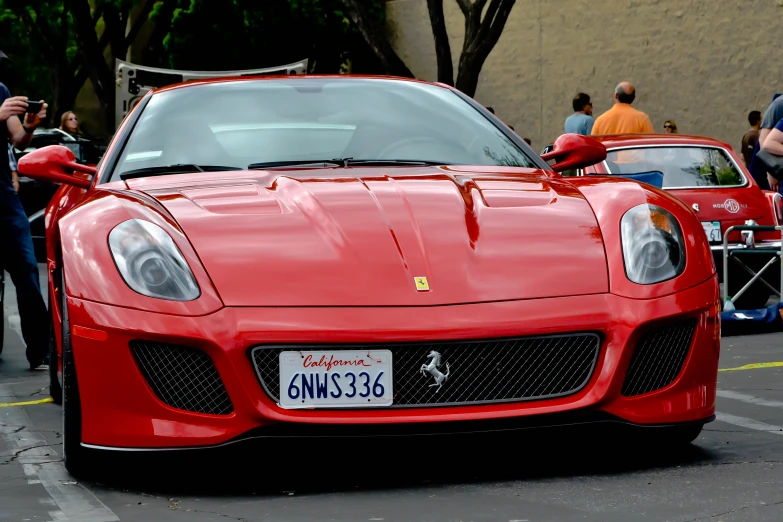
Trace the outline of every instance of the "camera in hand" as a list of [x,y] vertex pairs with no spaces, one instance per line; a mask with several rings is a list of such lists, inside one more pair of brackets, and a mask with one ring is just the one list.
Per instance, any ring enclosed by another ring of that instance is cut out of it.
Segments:
[[27,103],[28,105],[26,111],[28,113],[34,114],[38,114],[41,110],[43,106],[43,102],[39,102],[29,101]]

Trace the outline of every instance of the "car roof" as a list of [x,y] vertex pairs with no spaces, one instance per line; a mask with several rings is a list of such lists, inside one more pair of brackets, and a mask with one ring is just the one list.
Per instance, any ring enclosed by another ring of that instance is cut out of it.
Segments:
[[448,89],[453,89],[452,87],[442,83],[435,83],[417,79],[392,76],[368,75],[346,75],[342,74],[322,75],[313,74],[301,75],[294,74],[292,75],[267,75],[232,77],[223,77],[195,79],[151,89],[151,93],[154,94],[197,85],[220,83],[232,83],[252,81],[295,80],[318,79],[343,79],[377,80],[407,82],[431,85],[437,86]]
[[721,147],[732,150],[732,147],[728,144],[712,138],[701,136],[697,136],[677,134],[619,134],[615,135],[606,135],[590,136],[604,144],[607,149],[620,147],[639,146],[646,146],[653,145],[657,146],[670,145],[677,145],[681,146],[690,145],[695,145]]

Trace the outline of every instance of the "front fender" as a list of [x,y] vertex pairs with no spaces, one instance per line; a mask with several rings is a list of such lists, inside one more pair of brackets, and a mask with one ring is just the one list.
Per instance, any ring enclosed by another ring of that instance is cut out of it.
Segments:
[[[691,209],[682,202],[664,191],[651,186],[625,179],[580,177],[567,179],[571,184],[581,191],[594,211],[604,239],[609,274],[610,292],[617,295],[638,299],[653,299],[679,292],[697,285],[711,278],[715,274],[716,270],[707,239],[700,222]],[[631,282],[626,276],[621,243],[620,220],[629,209],[644,203],[660,206],[670,212],[678,221],[682,229],[686,246],[686,265],[682,274],[670,280],[655,284],[643,285]]]
[[[173,315],[195,316],[212,313],[223,306],[218,294],[189,241],[178,225],[157,202],[138,193],[113,189],[97,189],[90,192],[85,200],[60,220],[59,231],[61,254],[66,283],[66,294],[71,297],[129,308]],[[125,282],[115,264],[108,245],[108,235],[118,224],[133,218],[149,221],[163,228],[174,240],[194,274],[202,294],[193,301],[182,302],[153,298],[136,293]]]

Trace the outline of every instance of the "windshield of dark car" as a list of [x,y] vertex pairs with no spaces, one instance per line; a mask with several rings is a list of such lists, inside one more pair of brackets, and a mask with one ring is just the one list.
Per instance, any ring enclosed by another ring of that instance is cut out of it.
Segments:
[[610,174],[633,174],[658,170],[664,174],[663,184],[664,188],[739,186],[745,183],[745,179],[739,168],[724,150],[717,148],[693,146],[681,146],[632,148],[609,151],[605,160]]
[[285,79],[213,83],[175,89],[153,95],[141,114],[113,172],[112,179],[118,179],[122,173],[143,168],[181,164],[226,166],[243,169],[254,163],[293,161],[320,161],[340,158],[402,160],[417,160],[449,164],[536,167],[517,144],[469,103],[451,90],[418,82],[360,79],[291,78]]

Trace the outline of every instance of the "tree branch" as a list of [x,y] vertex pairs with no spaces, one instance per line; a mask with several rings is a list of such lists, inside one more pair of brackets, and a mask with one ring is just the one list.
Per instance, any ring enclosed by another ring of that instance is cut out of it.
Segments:
[[[487,24],[489,29],[484,38],[479,43],[481,53],[487,57],[499,40],[514,4],[516,0],[497,0],[499,5],[491,24]],[[487,23],[489,20],[485,20]]]
[[427,0],[428,9],[435,43],[438,73],[438,81],[453,86],[454,82],[454,78],[453,63],[449,39],[445,22],[445,18],[443,8],[443,0]]
[[364,0],[339,0],[347,11],[348,16],[359,31],[367,44],[389,74],[406,77],[415,77],[409,69],[396,53],[386,38],[384,34],[380,34],[377,26],[371,22],[371,17],[364,4]]
[[103,105],[106,105],[107,101],[112,95],[114,87],[113,82],[113,75],[106,62],[100,47],[92,20],[89,3],[82,0],[68,0],[74,17],[77,40],[84,57],[84,65],[95,88],[97,94]]
[[135,40],[143,26],[147,22],[149,15],[153,8],[154,0],[147,0],[142,7],[141,10],[135,19],[128,34],[125,39],[125,44],[126,52]]
[[477,43],[483,42],[490,30],[496,16],[501,3],[504,0],[491,0],[490,4],[480,26],[476,39]]
[[464,15],[467,17],[469,12],[471,8],[471,4],[470,0],[457,0],[457,2]]
[[117,7],[111,3],[105,2],[103,12],[104,28],[102,36],[108,35],[112,57],[122,56],[122,49],[125,39],[125,27],[122,22],[122,15]]
[[[459,62],[459,67],[456,82],[456,88],[470,96],[474,96],[479,79],[480,72],[487,58],[499,40],[511,11],[516,0],[475,0],[465,14],[465,35],[463,47]],[[486,6],[486,13],[482,12]]]
[[92,15],[92,25],[95,26],[99,20],[103,15],[103,11],[104,5],[103,3],[99,3],[101,4],[97,5]]

